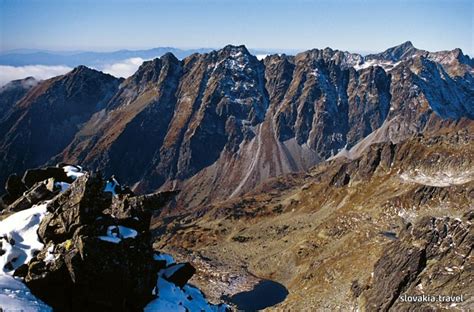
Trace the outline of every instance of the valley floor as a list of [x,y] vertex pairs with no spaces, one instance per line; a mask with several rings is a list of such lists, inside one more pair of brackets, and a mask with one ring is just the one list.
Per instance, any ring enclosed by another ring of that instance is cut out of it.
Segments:
[[[200,208],[192,213],[182,214],[176,218],[161,218],[155,221],[156,246],[193,263],[201,271],[193,281],[216,303],[222,295],[232,295],[250,289],[262,279],[273,280],[285,286],[289,293],[284,301],[268,309],[279,311],[327,311],[371,309],[368,304],[375,293],[369,288],[374,281],[374,269],[393,244],[405,244],[407,230],[425,217],[455,220],[461,220],[467,211],[472,211],[474,188],[472,166],[468,157],[473,152],[471,143],[452,150],[442,142],[428,148],[423,142],[413,141],[396,147],[393,161],[382,158],[376,163],[372,154],[378,155],[377,146],[356,162],[339,159],[316,167],[308,175],[293,175],[275,179],[239,200],[231,200]],[[463,274],[473,280],[472,271],[463,272],[462,268],[454,266],[439,273],[450,278],[442,288],[436,280],[430,281],[433,290],[473,292],[472,285],[457,285],[452,280]],[[446,171],[451,175],[463,176],[456,182],[433,186],[433,182]],[[439,269],[436,265],[427,265],[418,278]],[[412,153],[402,161],[400,155],[406,151]],[[432,155],[439,155],[436,164],[432,163]],[[338,179],[342,170],[349,177]],[[455,263],[457,259],[447,259],[448,263]],[[470,259],[470,252],[461,261]],[[417,179],[421,171],[424,179]],[[390,289],[377,289],[379,293]]]

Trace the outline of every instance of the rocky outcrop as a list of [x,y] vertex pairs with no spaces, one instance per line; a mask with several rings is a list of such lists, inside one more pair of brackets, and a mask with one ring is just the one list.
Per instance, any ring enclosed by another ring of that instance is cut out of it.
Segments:
[[[190,263],[175,263],[171,256],[154,252],[151,242],[150,223],[153,214],[175,196],[177,192],[167,192],[136,196],[112,178],[106,181],[99,173],[82,172],[79,168],[70,165],[30,170],[24,175],[32,180],[46,179],[35,183],[14,203],[7,207],[8,217],[0,222],[0,277],[6,276],[7,289],[13,283],[10,273],[26,284],[28,292],[56,311],[140,311],[163,307],[181,306],[191,310],[227,311],[226,305],[211,306],[201,292],[187,284],[196,271]],[[32,193],[38,193],[38,187],[55,187],[43,196],[32,201]],[[17,301],[6,302],[7,306],[18,304],[32,299],[29,293],[27,298],[12,296]],[[62,182],[62,175],[55,169],[60,169],[71,183]],[[64,183],[58,188],[57,183]],[[1,289],[0,298],[4,295]]]
[[9,176],[5,185],[6,194],[3,195],[0,200],[0,210],[5,209],[4,213],[15,212],[26,209],[41,202],[52,198],[59,193],[62,188],[61,184],[68,185],[74,181],[74,177],[69,175],[66,169],[60,165],[56,167],[50,167],[30,169],[25,172],[22,179],[14,173]]
[[112,199],[112,193],[104,191],[107,183],[97,174],[86,174],[77,179],[70,188],[54,198],[47,205],[48,214],[43,219],[38,230],[39,239],[45,244],[45,248],[29,262],[27,269],[20,273],[33,293],[55,309],[61,310],[78,311],[90,309],[117,310],[138,310],[144,307],[152,298],[151,292],[155,284],[158,268],[154,263],[148,228],[152,212],[147,209],[160,207],[169,196],[165,194],[160,194],[135,198],[130,195],[118,195]]
[[19,176],[15,174],[11,174],[8,178],[5,185],[5,189],[6,193],[1,197],[0,204],[0,210],[2,210],[8,205],[12,203],[22,195],[27,189],[26,187]]
[[[429,308],[435,310],[449,305],[453,308],[462,309],[472,305],[472,300],[469,296],[473,291],[472,284],[473,274],[472,261],[469,261],[474,243],[474,236],[471,226],[474,216],[472,211],[464,215],[462,219],[447,218],[439,218],[426,216],[414,224],[409,224],[397,240],[392,243],[383,251],[383,255],[375,264],[372,282],[367,290],[362,293],[365,300],[365,310],[370,311],[425,311]],[[425,298],[423,302],[416,302],[408,297]],[[454,298],[463,296],[463,301]],[[445,299],[449,295],[454,299]]]

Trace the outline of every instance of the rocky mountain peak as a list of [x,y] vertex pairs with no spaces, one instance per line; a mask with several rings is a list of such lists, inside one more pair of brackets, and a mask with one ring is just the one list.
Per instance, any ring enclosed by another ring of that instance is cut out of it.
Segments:
[[398,48],[406,51],[407,50],[413,48],[415,48],[411,41],[408,40],[403,43],[399,45],[394,47],[394,48]]
[[35,86],[39,81],[37,80],[33,77],[30,76],[23,79],[13,80],[1,87],[0,88],[0,93],[7,90],[11,88],[19,87],[23,87],[28,88]]
[[73,70],[66,74],[66,76],[79,76],[94,75],[96,76],[101,74],[111,76],[94,69],[88,67],[84,65],[80,65],[76,67]]
[[10,81],[10,82],[0,87],[0,95],[4,96],[5,91],[6,92],[11,92],[15,90],[21,90],[19,89],[28,90],[35,86],[39,83],[39,81],[32,77],[27,77],[27,78]]
[[388,61],[397,62],[408,57],[415,55],[419,50],[414,47],[411,41],[407,41],[401,44],[390,48],[381,53],[373,54],[366,56],[366,60],[381,60]]
[[86,88],[88,92],[95,93],[94,88],[100,88],[101,85],[106,85],[112,83],[117,83],[121,81],[121,80],[109,74],[104,73],[100,71],[93,69],[83,65],[80,65],[64,75],[56,77],[51,79],[51,83],[52,88],[56,88],[61,89],[64,87],[67,91],[69,96],[73,96],[78,94],[77,90],[81,89]]
[[[36,166],[43,164],[53,155],[58,153],[68,145],[84,122],[90,119],[93,114],[105,106],[108,101],[117,91],[120,80],[112,76],[84,66],[79,66],[67,74],[46,80],[41,82],[19,100],[17,104],[9,108],[2,119],[0,130],[0,156],[2,160],[0,164],[0,172],[16,172],[26,169],[26,163]],[[2,184],[5,178],[1,176],[0,181]]]
[[175,64],[180,62],[178,58],[172,53],[170,52],[168,52],[166,53],[159,58],[164,62],[169,63],[175,63]]
[[474,60],[469,57],[469,56],[464,54],[460,47],[452,50],[427,53],[429,58],[444,65],[452,65],[457,64],[461,65],[474,66]]
[[[133,88],[143,90],[151,84],[156,84],[163,76],[161,75],[163,70],[166,71],[171,68],[181,68],[181,61],[176,58],[172,53],[169,52],[158,58],[151,60],[143,62],[135,73],[127,79],[121,87],[121,89]],[[132,93],[128,92],[126,93],[129,95]]]
[[314,49],[304,52],[297,54],[295,58],[295,62],[300,62],[323,61],[327,63],[333,62],[335,65],[340,66],[345,69],[351,67],[361,64],[364,60],[362,55],[355,53],[351,53],[346,51],[334,50],[328,47],[322,49]]
[[227,45],[219,51],[221,53],[227,56],[235,56],[239,54],[240,53],[248,55],[250,55],[250,53],[246,47],[245,45]]
[[138,69],[136,73],[131,76],[127,81],[132,81],[136,84],[153,82],[158,80],[162,65],[162,60],[159,58],[155,58],[155,59],[148,61],[143,62]]

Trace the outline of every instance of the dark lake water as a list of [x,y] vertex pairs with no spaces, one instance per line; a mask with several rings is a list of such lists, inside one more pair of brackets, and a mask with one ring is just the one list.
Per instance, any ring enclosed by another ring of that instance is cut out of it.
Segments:
[[277,282],[269,280],[262,280],[259,284],[255,285],[253,289],[249,291],[238,293],[230,297],[223,298],[231,303],[235,304],[239,310],[244,311],[255,311],[263,309],[269,307],[273,306],[283,301],[287,297],[288,293],[287,289],[281,284]]
[[378,232],[382,235],[386,237],[391,240],[397,240],[398,238],[396,233],[388,231],[384,231],[382,232]]

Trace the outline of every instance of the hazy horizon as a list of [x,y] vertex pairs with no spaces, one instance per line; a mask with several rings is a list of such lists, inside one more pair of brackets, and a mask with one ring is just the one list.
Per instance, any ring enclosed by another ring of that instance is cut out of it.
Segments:
[[353,52],[377,52],[409,40],[418,48],[433,51],[461,48],[466,54],[473,55],[473,3],[465,0],[414,0],[379,1],[371,0],[315,0],[295,0],[291,1],[277,0],[244,1],[188,0],[141,0],[137,1],[125,0],[86,1],[32,0],[19,1],[1,0],[0,51],[20,49],[36,49],[58,51],[92,51],[139,50],[160,47],[171,47],[183,49],[196,48],[219,48],[229,44],[243,44],[252,49],[276,51],[283,50],[299,51],[324,47]]
[[[187,47],[165,46],[159,46],[147,48],[120,48],[114,49],[92,50],[64,50],[44,49],[22,48],[0,51],[0,54],[7,54],[14,53],[23,54],[43,52],[46,53],[70,55],[84,53],[109,53],[123,51],[135,52],[136,51],[143,51],[155,49],[166,48],[176,49],[185,51],[188,50],[219,50],[228,45],[233,45],[237,46],[244,45],[252,55],[255,52],[282,53],[290,55],[294,55],[308,50],[315,49],[334,48],[330,46],[317,46],[304,49],[269,49],[254,47],[250,47],[244,44],[227,44],[219,47]],[[334,49],[363,55],[379,53],[408,41],[411,41],[415,48],[422,49],[416,43],[408,39],[406,40],[380,50],[354,50]],[[461,49],[464,54],[474,57],[474,54],[472,55]],[[431,52],[441,51],[443,50],[427,50]],[[458,47],[453,48],[444,50],[452,50]]]
[[[466,0],[397,0],[393,1],[381,0],[243,0],[239,1],[221,0],[106,0],[102,1],[82,0],[26,0],[22,1],[0,0],[0,55],[20,52],[45,51],[53,53],[52,57],[30,58],[20,55],[11,62],[5,61],[0,64],[0,86],[11,80],[32,76],[43,79],[69,71],[78,63],[67,62],[63,56],[84,52],[114,52],[123,50],[136,51],[167,47],[184,50],[193,49],[220,49],[229,44],[244,45],[254,54],[281,53],[293,55],[306,50],[329,48],[365,55],[380,52],[410,40],[416,48],[430,51],[451,50],[459,47],[466,55],[473,56],[473,4]],[[121,77],[127,77],[135,72],[143,61],[159,56],[152,53],[128,53],[126,57],[100,58],[100,62],[92,58],[82,64]]]

